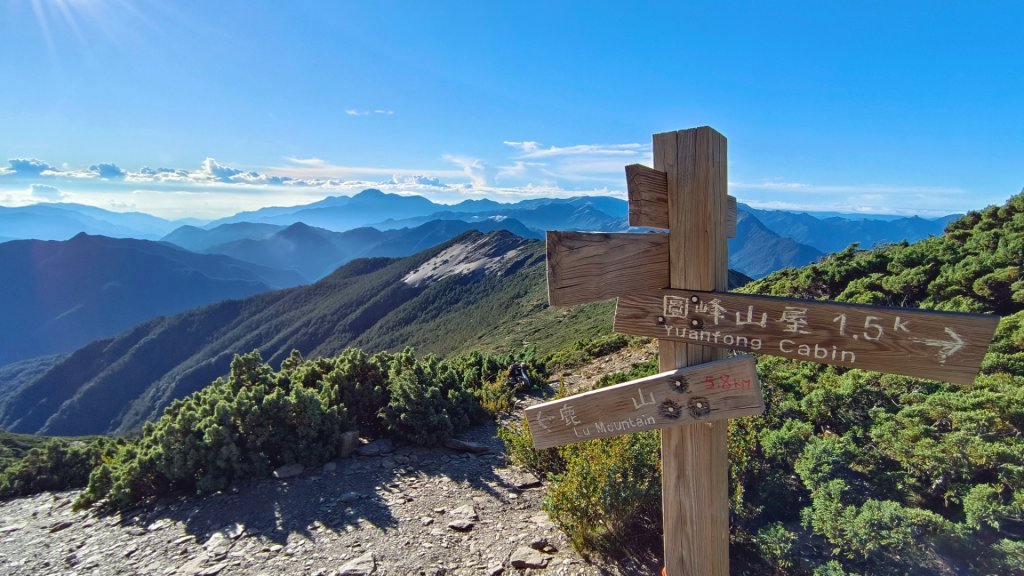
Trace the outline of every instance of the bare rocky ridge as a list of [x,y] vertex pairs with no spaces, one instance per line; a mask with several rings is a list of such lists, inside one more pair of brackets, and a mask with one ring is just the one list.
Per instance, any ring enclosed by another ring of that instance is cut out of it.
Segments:
[[[529,472],[509,464],[493,423],[475,428],[448,448],[426,449],[380,441],[362,445],[356,455],[311,470],[278,470],[276,476],[207,497],[181,497],[113,516],[70,511],[76,492],[47,494],[0,503],[0,574],[35,576],[51,574],[196,576],[291,575],[518,574],[586,575],[651,573],[656,569],[628,558],[619,564],[591,563],[580,556],[542,510],[543,484]],[[574,384],[646,359],[647,349],[628,348],[581,369]]]
[[431,283],[452,276],[466,275],[481,270],[488,274],[494,274],[505,269],[518,259],[522,253],[521,247],[509,249],[508,237],[503,242],[499,237],[480,236],[455,244],[444,250],[405,276],[402,281],[407,285],[418,286]]

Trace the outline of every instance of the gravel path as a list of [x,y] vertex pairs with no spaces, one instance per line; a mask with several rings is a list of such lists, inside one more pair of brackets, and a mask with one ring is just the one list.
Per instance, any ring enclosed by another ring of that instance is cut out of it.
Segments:
[[[206,497],[182,497],[121,514],[104,516],[70,509],[77,492],[46,494],[0,503],[0,574],[8,575],[274,575],[545,574],[570,575],[654,573],[651,566],[640,566],[630,559],[617,564],[590,563],[573,550],[567,539],[549,520],[541,508],[543,489],[539,478],[508,463],[493,423],[475,428],[461,438],[469,443],[457,449],[425,449],[379,441],[362,446],[359,454],[310,470],[292,471],[296,476],[258,481]],[[601,361],[600,372],[610,371],[635,360],[635,352],[624,351],[618,364]]]

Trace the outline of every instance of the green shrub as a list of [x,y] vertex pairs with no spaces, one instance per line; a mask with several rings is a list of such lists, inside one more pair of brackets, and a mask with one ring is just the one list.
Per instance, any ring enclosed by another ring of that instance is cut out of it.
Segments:
[[629,381],[656,374],[659,372],[659,359],[655,357],[639,363],[633,363],[628,370],[614,372],[601,376],[596,384],[595,388],[600,388]]
[[609,552],[638,535],[656,531],[661,519],[660,468],[657,464],[660,451],[660,434],[654,430],[629,435],[578,443],[558,448],[565,461],[565,472],[556,476],[544,502],[544,507],[577,548]]
[[390,434],[399,439],[422,445],[437,445],[482,420],[485,414],[476,397],[464,387],[453,369],[448,365],[443,365],[430,355],[423,362],[418,362],[412,357],[412,351],[408,350],[396,356],[389,373],[390,401],[381,413],[381,418]]
[[761,555],[770,565],[783,572],[790,570],[794,565],[792,550],[796,537],[794,533],[788,530],[779,522],[774,522],[761,528],[758,532],[756,538],[756,543]]
[[379,353],[369,356],[361,350],[352,348],[344,350],[338,357],[327,359],[318,359],[316,363],[324,367],[322,379],[323,392],[329,400],[329,405],[344,405],[349,416],[362,433],[372,435],[382,433],[384,430],[378,414],[388,403],[390,399],[388,384],[388,370],[394,356],[387,353]]
[[490,415],[497,415],[500,413],[508,413],[512,412],[514,403],[515,389],[507,383],[499,380],[484,382],[480,389],[474,392],[478,399],[483,409]]
[[558,448],[553,448],[538,450],[534,448],[528,426],[525,419],[506,423],[498,429],[498,436],[504,443],[508,454],[512,462],[530,469],[543,478],[549,475],[563,472],[565,468],[565,463]]
[[274,467],[295,463],[314,466],[336,456],[342,432],[350,428],[344,406],[333,404],[316,378],[308,377],[314,370],[295,354],[285,362],[280,372],[276,373],[254,352],[234,358],[229,379],[220,379],[208,387],[171,405],[156,423],[147,423],[136,445],[126,446],[91,474],[89,486],[77,503],[80,507],[104,498],[113,507],[124,507],[144,499],[177,490],[208,492],[219,490],[239,480],[267,475]]
[[565,370],[577,367],[593,359],[605,356],[622,349],[636,342],[647,341],[645,339],[614,333],[593,338],[577,340],[568,346],[548,355],[544,360],[545,365]]
[[[399,354],[381,353],[370,356],[352,348],[335,357],[306,360],[294,351],[276,372],[255,352],[234,357],[229,375],[194,394],[171,404],[159,420],[147,424],[137,442],[122,445],[88,473],[88,486],[78,502],[79,508],[103,500],[111,507],[125,507],[148,498],[176,491],[212,492],[242,480],[267,476],[275,467],[295,463],[311,467],[336,457],[343,433],[357,425],[366,434],[388,434],[405,441],[429,445],[441,443],[486,417],[481,399],[493,409],[507,409],[512,399],[497,383],[512,361],[511,356],[495,357],[477,353],[440,362],[432,356],[418,361],[410,348]],[[536,365],[526,364],[527,373],[538,373]]]
[[101,437],[85,441],[70,441],[62,439],[51,439],[41,446],[31,449],[20,459],[6,469],[0,476],[0,498],[5,499],[48,491],[67,490],[86,486],[90,473],[103,459],[112,455],[120,441]]

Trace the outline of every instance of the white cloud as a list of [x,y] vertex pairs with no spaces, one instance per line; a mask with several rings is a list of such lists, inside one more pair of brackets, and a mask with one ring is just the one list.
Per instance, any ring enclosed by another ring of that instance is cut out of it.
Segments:
[[781,193],[816,194],[869,194],[879,198],[889,195],[924,194],[964,194],[968,192],[962,188],[934,186],[914,186],[873,184],[863,185],[825,185],[795,182],[777,181],[766,181],[759,183],[729,182],[730,188],[741,190],[751,190]]
[[464,175],[468,177],[475,188],[485,187],[487,183],[485,172],[485,166],[482,160],[468,156],[448,154],[444,154],[442,158],[447,161],[457,165],[461,167]]
[[59,201],[64,198],[65,195],[57,188],[53,186],[41,184],[32,184],[29,189],[29,195],[36,199],[46,201]]
[[870,184],[818,184],[780,180],[767,180],[759,183],[729,182],[730,190],[739,200],[756,208],[783,210],[817,212],[827,211],[866,214],[940,216],[964,211],[964,199],[970,192],[961,188],[937,186]]
[[5,170],[4,174],[13,174],[21,176],[34,176],[47,175],[46,172],[59,172],[59,169],[37,159],[16,158],[8,160],[9,168]]
[[449,186],[436,177],[431,177],[423,175],[398,177],[398,175],[392,175],[391,179],[376,184],[387,186],[425,187],[440,188],[448,188]]
[[499,171],[496,176],[496,180],[509,177],[514,178],[521,178],[526,176],[528,172],[534,169],[538,169],[543,167],[547,164],[536,162],[528,162],[516,160],[512,166],[500,166]]
[[380,115],[393,116],[395,112],[389,109],[372,109],[368,110],[350,109],[346,109],[344,114],[351,116],[359,116]]
[[127,173],[115,164],[111,163],[98,163],[90,166],[90,170],[96,173],[100,178],[113,180],[116,179],[123,179]]
[[642,157],[645,152],[649,154],[651,146],[635,143],[603,145],[575,145],[563,147],[551,146],[543,149],[538,142],[532,141],[519,142],[505,141],[505,144],[518,149],[521,153],[515,158],[522,159],[527,159],[561,157],[600,156],[635,157]]
[[537,183],[567,183],[585,186],[612,186],[620,188],[624,186],[624,168],[626,164],[639,163],[651,164],[652,160],[652,149],[650,145],[633,143],[615,144],[581,144],[565,146],[544,145],[536,141],[505,141],[504,144],[515,150],[511,158],[513,164],[500,167],[495,180],[516,184]]
[[334,164],[315,157],[305,159],[286,157],[285,159],[290,165],[269,167],[266,173],[279,177],[291,180],[292,183],[313,186],[321,185],[334,186],[352,181],[379,182],[381,178],[427,177],[445,179],[454,179],[464,177],[465,170],[451,169],[411,168],[380,166],[357,166]]
[[[15,205],[57,199],[114,208],[128,206],[167,217],[190,216],[212,218],[271,205],[283,206],[310,203],[329,195],[354,194],[366,188],[377,188],[395,194],[420,194],[440,203],[453,203],[469,198],[489,198],[500,201],[514,201],[535,197],[567,197],[585,195],[625,196],[624,166],[635,162],[651,165],[651,146],[632,143],[553,146],[530,140],[504,142],[506,154],[493,160],[462,153],[443,154],[433,163],[410,166],[363,166],[335,163],[317,156],[285,158],[281,165],[255,169],[230,165],[207,156],[194,168],[155,168],[125,169],[113,163],[95,163],[86,168],[55,166],[34,158],[11,159],[0,172],[0,205]],[[964,211],[964,205],[974,207],[970,191],[953,187],[873,184],[816,184],[784,179],[766,179],[759,182],[731,181],[731,192],[742,201],[756,207],[819,211],[937,215]]]

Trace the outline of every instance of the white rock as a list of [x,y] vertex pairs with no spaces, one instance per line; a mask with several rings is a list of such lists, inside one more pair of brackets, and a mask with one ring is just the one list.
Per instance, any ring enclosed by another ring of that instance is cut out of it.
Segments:
[[376,569],[376,563],[372,553],[366,553],[345,564],[337,574],[340,576],[368,576],[374,573]]
[[274,470],[273,474],[274,478],[283,479],[294,477],[299,475],[304,471],[304,467],[300,464],[296,463],[282,466]]
[[513,567],[518,568],[545,568],[551,559],[538,551],[526,546],[519,546],[512,554],[510,560]]
[[469,504],[465,504],[451,511],[450,514],[453,516],[475,521],[480,519],[473,505]]

